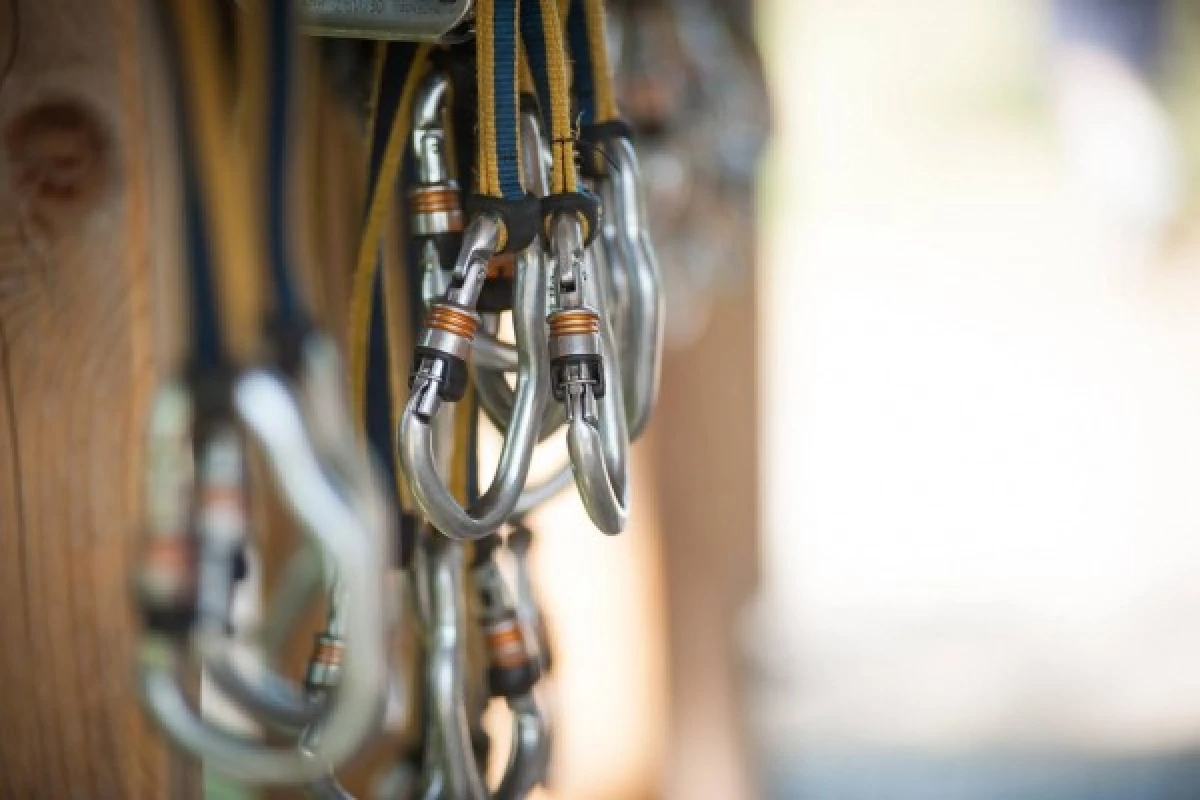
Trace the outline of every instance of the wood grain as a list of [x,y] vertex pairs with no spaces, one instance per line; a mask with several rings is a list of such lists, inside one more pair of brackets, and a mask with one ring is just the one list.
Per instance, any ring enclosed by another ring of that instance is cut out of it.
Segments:
[[686,350],[669,351],[664,361],[662,391],[650,433],[657,464],[653,476],[662,522],[664,580],[668,624],[670,704],[665,797],[718,797],[736,800],[758,796],[744,714],[744,676],[736,638],[737,625],[757,585],[759,558],[757,372],[755,332],[757,318],[754,279],[751,275],[738,292],[718,297],[703,336]]
[[146,299],[154,286],[150,270],[148,148],[134,148],[145,121],[127,118],[140,105],[128,93],[141,74],[133,3],[86,0],[18,0],[1,19],[0,41],[16,26],[18,47],[12,69],[0,85],[0,606],[7,612],[0,619],[0,720],[0,796],[26,798],[155,798],[167,795],[168,759],[135,702],[130,653],[134,626],[129,599],[128,565],[137,525],[141,426],[152,379],[153,328]]

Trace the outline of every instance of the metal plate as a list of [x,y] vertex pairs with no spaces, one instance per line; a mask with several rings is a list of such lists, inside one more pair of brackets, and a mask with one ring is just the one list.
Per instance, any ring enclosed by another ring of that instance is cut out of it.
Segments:
[[305,31],[313,35],[376,39],[434,41],[443,39],[469,18],[473,9],[473,0],[298,0],[303,10]]

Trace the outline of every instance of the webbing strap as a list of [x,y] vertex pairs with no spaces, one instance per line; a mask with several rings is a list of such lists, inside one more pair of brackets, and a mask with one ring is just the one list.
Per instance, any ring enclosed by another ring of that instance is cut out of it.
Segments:
[[309,316],[293,277],[292,258],[289,249],[288,223],[291,176],[297,174],[292,160],[297,147],[293,133],[299,123],[295,99],[300,83],[294,79],[299,55],[295,51],[295,13],[292,0],[269,0],[267,91],[267,152],[266,167],[267,223],[266,227],[268,264],[274,318],[273,322],[281,326],[303,328],[310,323]]
[[[192,297],[192,367],[211,368],[221,362],[245,363],[254,356],[264,320],[263,290],[270,292],[271,323],[297,333],[310,320],[295,285],[289,249],[289,198],[294,170],[296,117],[296,62],[294,9],[290,0],[264,0],[245,10],[238,28],[240,80],[237,99],[212,4],[173,0],[169,20],[181,106],[184,165],[184,199]],[[261,173],[249,167],[257,162],[266,165]]]
[[245,150],[232,138],[232,86],[223,66],[218,27],[211,4],[172,0],[166,19],[172,47],[168,47],[180,99],[181,139],[183,152],[188,244],[192,291],[194,337],[190,359],[195,363],[248,362],[257,339],[262,271],[254,268],[263,262],[263,242],[255,222],[261,219],[245,169]]
[[[415,91],[429,53],[429,46],[404,43],[379,45],[372,117],[369,128],[368,189],[364,224],[353,281],[350,312],[349,351],[350,376],[354,406],[362,414],[366,414],[367,374],[367,358],[383,232],[394,205],[396,187],[408,142]],[[392,449],[389,437],[385,452],[390,454]]]
[[479,152],[476,190],[478,194],[515,203],[524,201],[525,195],[520,176],[518,80],[518,32],[519,0],[478,0],[476,15],[477,80],[479,100]]
[[614,81],[607,50],[604,0],[569,0],[570,4],[567,20],[567,27],[571,56],[575,64],[574,85],[581,120],[584,125],[599,125],[615,121],[619,118]]
[[578,187],[574,134],[572,130],[566,47],[557,0],[526,0],[521,8],[521,30],[531,72],[537,88],[543,114],[548,117],[552,148],[551,192],[555,194],[574,193]]

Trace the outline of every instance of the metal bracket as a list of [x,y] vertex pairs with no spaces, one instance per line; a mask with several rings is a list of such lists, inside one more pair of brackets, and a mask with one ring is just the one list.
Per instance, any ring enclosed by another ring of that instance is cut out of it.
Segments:
[[302,6],[303,31],[312,35],[338,37],[392,40],[441,41],[451,37],[472,15],[475,0],[299,0]]

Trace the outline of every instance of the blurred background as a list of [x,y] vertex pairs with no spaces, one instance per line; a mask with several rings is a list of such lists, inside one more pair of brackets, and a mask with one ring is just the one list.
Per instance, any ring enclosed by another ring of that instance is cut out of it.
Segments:
[[[659,412],[635,450],[633,524],[618,538],[595,534],[576,500],[565,499],[540,515],[535,562],[556,653],[552,692],[556,750],[550,797],[578,800],[1198,800],[1200,792],[1200,359],[1200,3],[1175,0],[609,0],[623,107],[635,125],[668,292],[669,340]],[[3,674],[0,788],[40,781],[41,796],[156,797],[168,764],[133,697],[129,653],[135,629],[127,579],[138,501],[136,445],[157,360],[174,345],[155,336],[155,297],[176,287],[152,281],[175,231],[146,224],[170,194],[173,172],[145,168],[174,159],[167,126],[139,128],[138,91],[163,94],[161,70],[140,70],[125,35],[137,27],[131,1],[23,0],[0,8],[0,381],[8,422],[0,432],[0,589]],[[30,133],[10,123],[48,106],[51,123]],[[70,468],[83,452],[102,455],[88,469]]]
[[[1196,184],[1200,109],[1200,7],[1157,0],[759,0],[751,20],[740,2],[723,18],[713,2],[675,2],[676,11],[722,21],[656,40],[651,12],[618,28],[628,107],[643,129],[671,295],[671,337],[662,406],[640,457],[639,526],[620,539],[543,536],[539,558],[561,658],[559,788],[563,797],[1125,800],[1200,797],[1200,440],[1200,238]],[[738,31],[757,37],[771,109],[754,97],[756,65]],[[579,524],[577,510],[553,509],[546,531]]]

